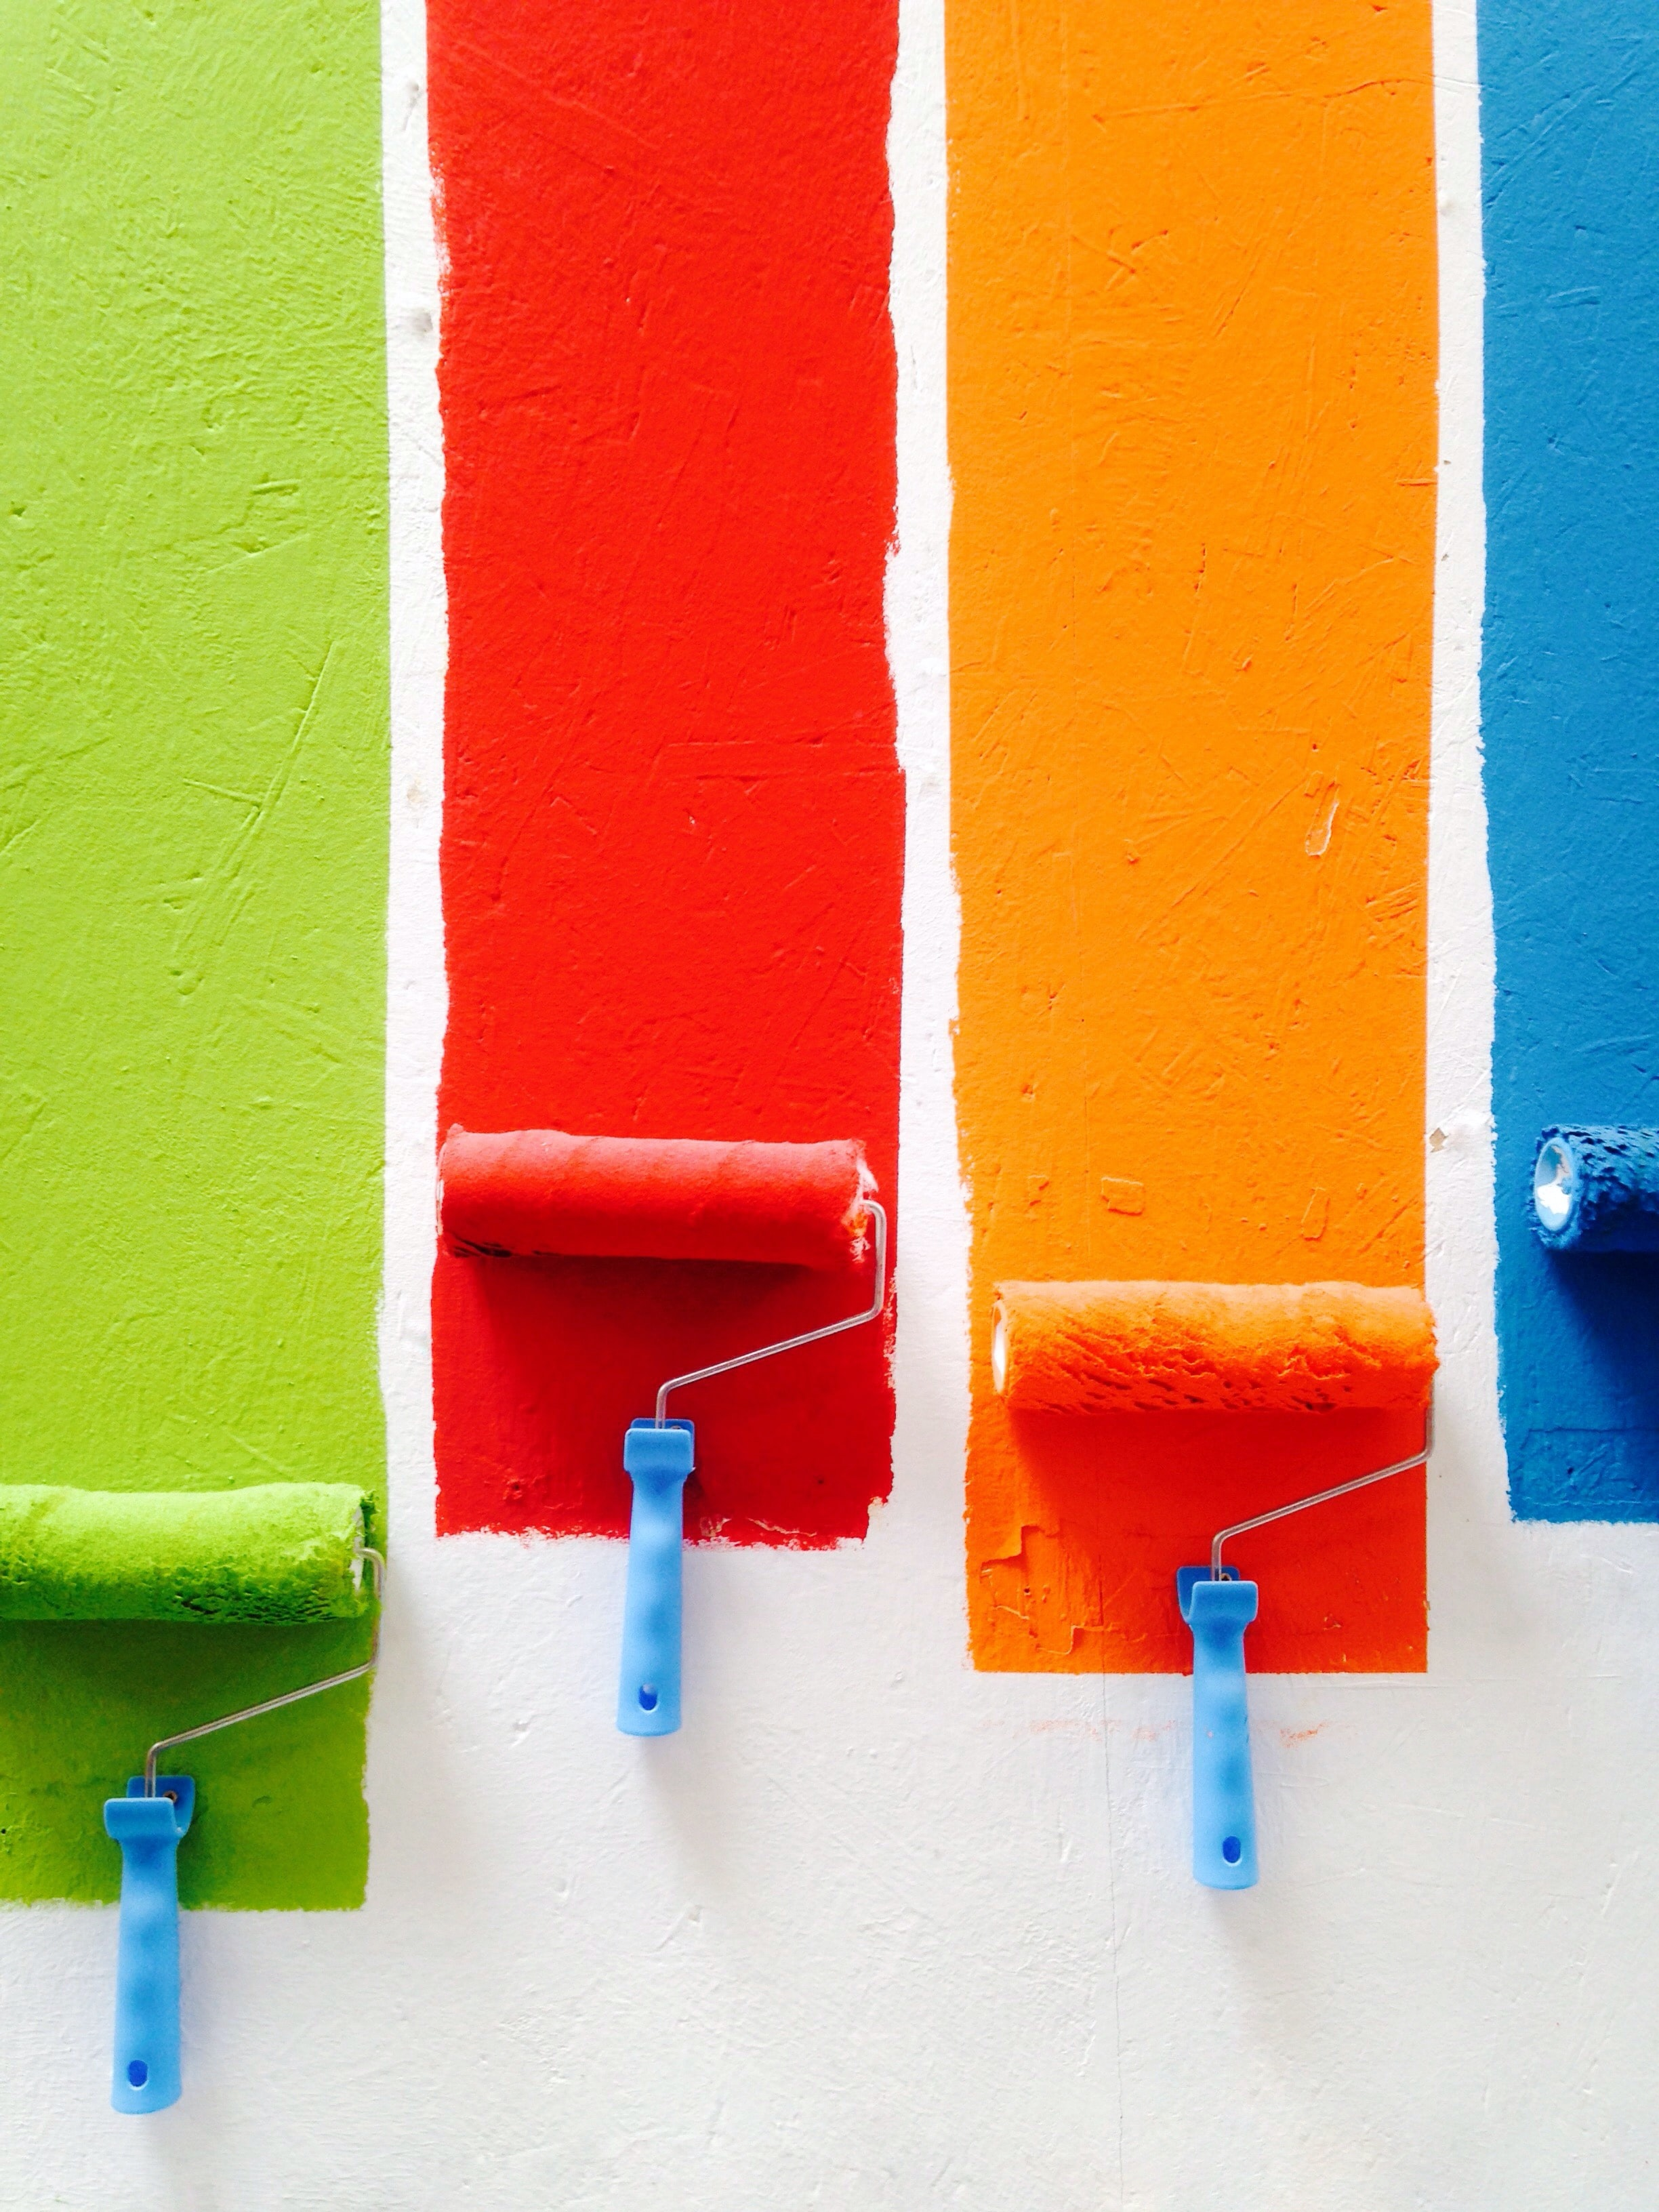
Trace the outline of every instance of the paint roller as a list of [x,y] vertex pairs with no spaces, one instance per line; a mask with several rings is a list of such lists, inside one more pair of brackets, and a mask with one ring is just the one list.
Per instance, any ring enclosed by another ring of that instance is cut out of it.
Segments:
[[669,1396],[686,1387],[878,1320],[885,1304],[887,1219],[859,1144],[848,1139],[806,1144],[582,1137],[556,1130],[474,1133],[451,1129],[440,1157],[441,1225],[451,1252],[477,1260],[574,1256],[729,1261],[840,1269],[857,1261],[869,1229],[874,1277],[870,1304],[848,1317],[664,1381],[651,1416],[633,1420],[623,1437],[623,1461],[633,1492],[617,1719],[621,1732],[646,1737],[670,1734],[680,1727],[684,1486],[695,1465],[695,1425],[667,1417]]
[[1562,1253],[1659,1252],[1659,1129],[1613,1125],[1553,1125],[1540,1133],[1535,1160],[1533,1184],[1534,1224],[1545,1248]]
[[156,1771],[161,1752],[368,1674],[378,1658],[378,1607],[385,1562],[365,1541],[366,1496],[355,1486],[294,1481],[214,1492],[106,1492],[28,1484],[0,1486],[0,1619],[27,1621],[146,1620],[212,1625],[328,1622],[375,1613],[374,1644],[365,1663],[156,1741],[147,1751],[143,1771],[103,1808],[106,1829],[122,1850],[112,2102],[118,2112],[146,2114],[171,2106],[180,2095],[177,1850],[194,1814],[193,1778]]
[[1423,1449],[1387,1466],[1229,1526],[1213,1537],[1208,1565],[1178,1571],[1177,1602],[1194,1638],[1193,1868],[1199,1882],[1225,1890],[1253,1886],[1258,1869],[1243,1637],[1258,1612],[1258,1586],[1231,1574],[1222,1552],[1230,1539],[1424,1463],[1431,1444],[1431,1394],[1436,1357],[1432,1316],[1418,1291],[1336,1283],[1265,1285],[1103,1281],[1000,1284],[991,1343],[994,1385],[1012,1410],[1064,1414],[1239,1411],[1312,1413],[1421,1406],[1425,1416]]

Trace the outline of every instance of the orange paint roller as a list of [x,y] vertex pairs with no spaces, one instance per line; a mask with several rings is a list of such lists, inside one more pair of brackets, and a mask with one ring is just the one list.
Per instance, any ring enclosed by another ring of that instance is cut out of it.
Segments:
[[885,1304],[887,1219],[860,1145],[851,1140],[801,1144],[584,1137],[551,1129],[480,1133],[452,1128],[440,1154],[441,1221],[451,1251],[471,1260],[597,1255],[635,1260],[705,1260],[844,1269],[860,1260],[869,1231],[875,1276],[870,1305],[843,1319],[663,1382],[651,1417],[634,1421],[624,1436],[623,1465],[634,1485],[617,1726],[629,1735],[662,1735],[679,1728],[684,1486],[694,1464],[694,1425],[666,1416],[669,1395],[687,1386],[878,1319]]
[[1194,1637],[1194,1875],[1207,1887],[1243,1889],[1258,1878],[1243,1633],[1257,1613],[1258,1585],[1237,1579],[1222,1562],[1227,1539],[1424,1463],[1431,1443],[1431,1393],[1437,1359],[1432,1316],[1420,1293],[1408,1287],[1379,1289],[1345,1283],[1249,1285],[1104,1280],[1083,1283],[1007,1282],[998,1286],[991,1352],[994,1386],[1015,1412],[1070,1414],[1238,1411],[1323,1413],[1348,1409],[1423,1408],[1425,1445],[1409,1457],[1234,1524],[1214,1535],[1208,1565],[1179,1571],[1177,1600]]
[[999,1285],[992,1354],[995,1387],[1015,1409],[1079,1413],[1231,1410],[1316,1412],[1426,1404],[1437,1362],[1432,1320],[1422,1295],[1410,1288],[1375,1289],[1346,1283],[1231,1285],[1176,1282],[1106,1281],[1088,1283],[1007,1283]]

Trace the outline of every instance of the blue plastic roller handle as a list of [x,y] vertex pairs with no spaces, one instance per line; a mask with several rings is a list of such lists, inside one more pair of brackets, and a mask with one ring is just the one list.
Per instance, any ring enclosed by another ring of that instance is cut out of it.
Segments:
[[1212,1888],[1234,1890],[1254,1886],[1259,1877],[1243,1634],[1259,1609],[1257,1584],[1236,1579],[1212,1579],[1208,1568],[1183,1570],[1177,1579],[1181,1608],[1194,1637],[1193,1872],[1197,1881]]
[[157,2112],[174,2104],[180,2095],[177,1849],[191,1818],[195,1788],[191,1778],[158,1777],[155,1796],[145,1796],[142,1776],[130,1780],[126,1796],[105,1802],[106,1830],[120,1845],[123,1861],[119,1915],[112,2104],[116,2111],[134,2115]]
[[637,1736],[659,1736],[677,1731],[681,1724],[682,1569],[684,1484],[694,1466],[694,1426],[689,1421],[672,1421],[659,1429],[652,1420],[638,1420],[624,1434],[623,1465],[634,1485],[617,1721],[621,1732]]

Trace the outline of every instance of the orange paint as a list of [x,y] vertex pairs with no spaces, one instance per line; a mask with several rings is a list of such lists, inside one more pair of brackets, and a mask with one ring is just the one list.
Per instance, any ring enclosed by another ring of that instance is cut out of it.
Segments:
[[[1184,0],[951,0],[949,62],[953,183],[950,301],[955,842],[963,909],[957,1102],[972,1197],[974,1397],[968,1492],[969,1599],[975,1661],[998,1669],[1179,1671],[1191,1662],[1172,1582],[1219,1525],[1403,1454],[1421,1434],[1418,1413],[1012,1415],[994,1397],[988,1364],[994,1284],[1000,1279],[1421,1281],[1426,811],[1434,529],[1436,289],[1429,0],[1222,0],[1196,13]],[[1425,1638],[1423,1484],[1413,1474],[1238,1541],[1230,1554],[1263,1584],[1254,1669],[1420,1668]]]

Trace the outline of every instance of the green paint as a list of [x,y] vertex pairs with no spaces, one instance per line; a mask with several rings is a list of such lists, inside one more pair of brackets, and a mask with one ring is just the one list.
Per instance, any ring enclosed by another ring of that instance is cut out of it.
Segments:
[[21,1484],[0,1485],[0,1619],[16,1620],[168,1620],[198,1626],[229,1622],[273,1624],[356,1618],[371,1609],[371,1587],[362,1565],[365,1498],[350,1486],[284,1482],[217,1492],[103,1492]]
[[[372,0],[0,0],[0,1480],[94,1488],[216,1489],[281,1480],[346,1482],[382,1497],[384,1446],[374,1327],[380,1274],[386,807],[386,485],[377,15]],[[291,1628],[0,1624],[0,1895],[111,1898],[120,1864],[100,1816],[155,1736],[350,1663],[368,1650],[366,1622]],[[361,1902],[368,1855],[362,1779],[366,1686],[358,1683],[190,1747],[201,1807],[179,1865],[188,1902],[338,1907]]]

